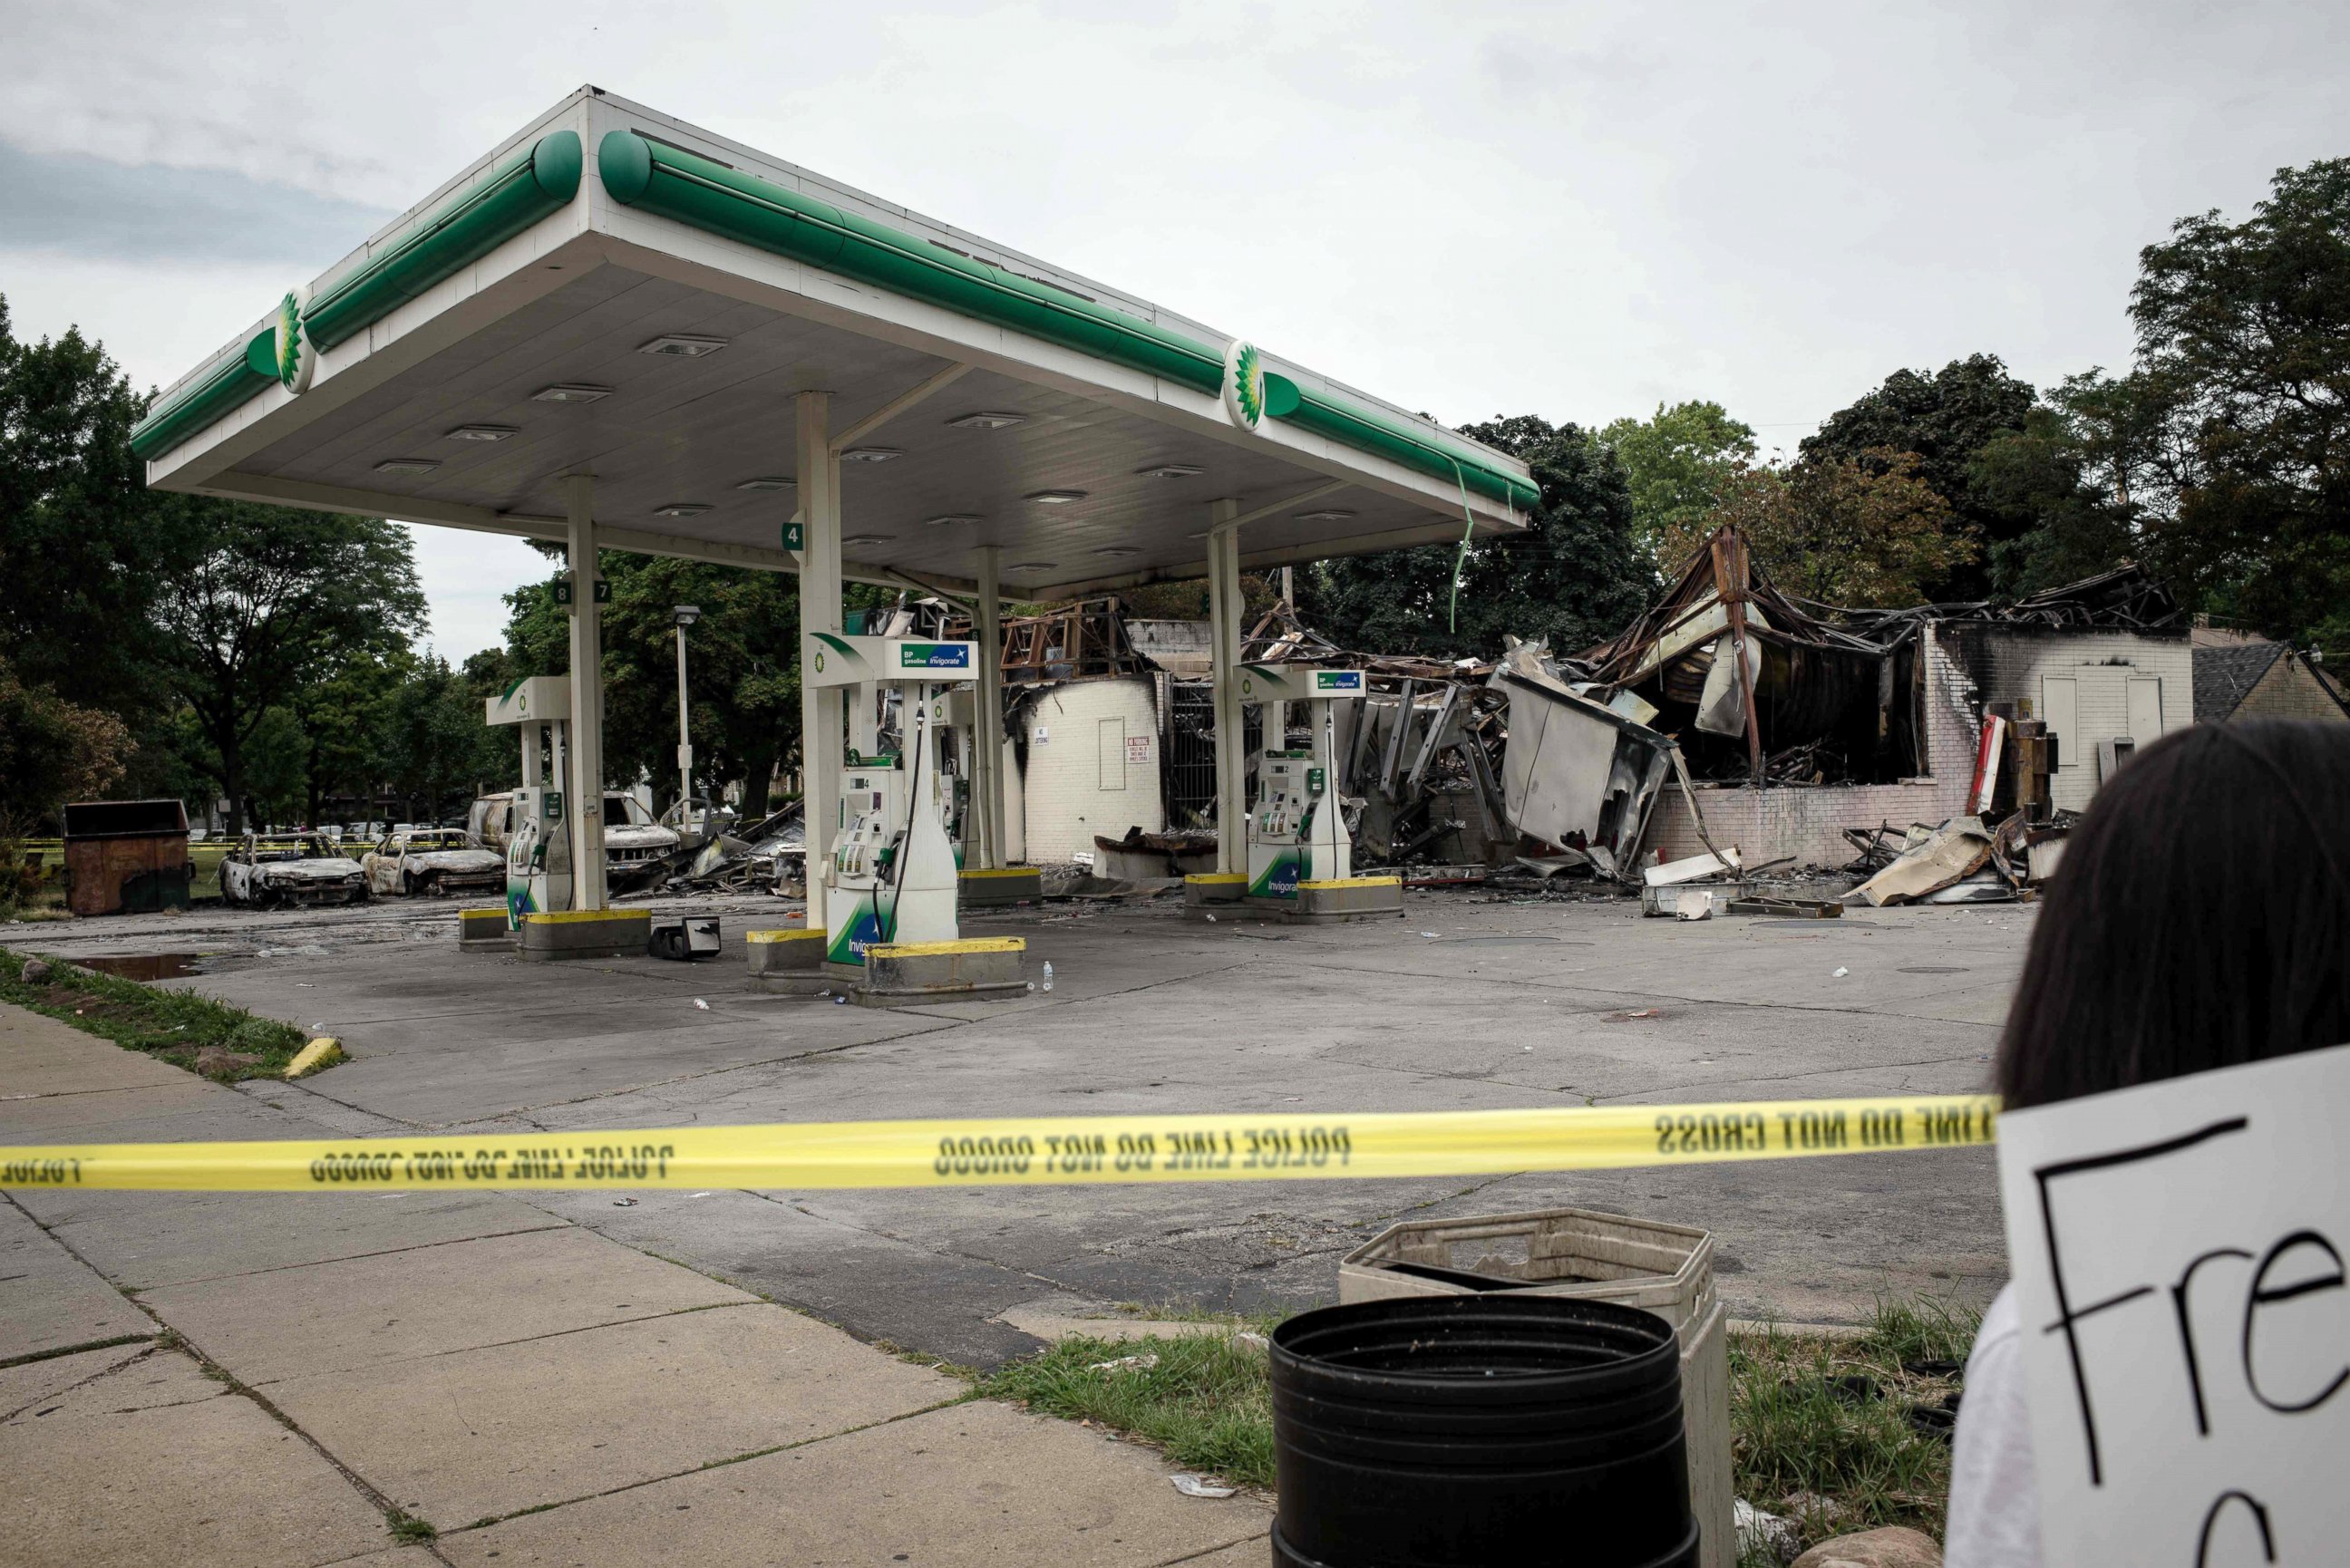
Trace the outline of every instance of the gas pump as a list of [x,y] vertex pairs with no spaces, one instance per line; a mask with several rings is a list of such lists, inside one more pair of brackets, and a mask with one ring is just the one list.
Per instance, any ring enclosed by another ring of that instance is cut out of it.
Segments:
[[1260,762],[1258,804],[1249,820],[1247,836],[1247,898],[1261,908],[1282,908],[1296,900],[1299,882],[1348,878],[1351,875],[1351,839],[1340,809],[1335,758],[1333,701],[1362,699],[1366,684],[1363,671],[1256,664],[1240,668],[1243,703],[1303,703],[1313,741],[1305,751],[1268,750]]
[[565,820],[565,794],[559,788],[525,784],[515,792],[513,825],[506,847],[506,898],[509,929],[519,929],[523,914],[567,910],[572,907],[572,877],[569,836]]
[[[489,725],[516,725],[520,739],[521,786],[514,792],[506,828],[506,902],[509,930],[519,930],[523,914],[563,911],[572,908],[571,860],[562,783],[566,775],[569,694],[567,679],[544,676],[519,680],[500,695],[484,700]],[[479,825],[486,836],[491,824]]]
[[[853,687],[847,754],[841,782],[841,809],[827,868],[827,963],[861,968],[867,948],[879,943],[957,940],[958,852],[948,827],[962,771],[945,735],[949,721],[947,688],[973,683],[979,671],[975,643],[813,633],[805,639],[802,669],[809,685]],[[879,711],[892,692],[897,698],[897,750],[885,751],[879,740]]]

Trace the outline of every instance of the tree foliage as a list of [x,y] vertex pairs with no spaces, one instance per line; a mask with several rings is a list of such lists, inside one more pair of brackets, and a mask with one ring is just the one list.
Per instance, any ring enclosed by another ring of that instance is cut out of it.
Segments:
[[2350,158],[2277,171],[2269,194],[2242,223],[2228,224],[2216,211],[2178,221],[2168,241],[2145,248],[2129,309],[2137,330],[2137,368],[2116,395],[2136,402],[2134,429],[2152,433],[2130,450],[2133,499],[2147,505],[2159,560],[2188,596],[2276,635],[2350,650]]
[[1600,431],[1600,437],[1623,464],[1627,479],[1637,535],[1644,546],[1661,557],[1668,535],[1685,538],[1700,531],[1701,521],[1713,508],[1735,472],[1756,457],[1755,431],[1713,401],[1686,401],[1667,407],[1661,403],[1649,420],[1617,419]]
[[[1985,446],[2003,435],[2022,430],[2038,397],[2033,386],[2011,375],[1997,356],[1978,353],[1931,373],[1909,369],[1896,370],[1881,386],[1825,420],[1817,432],[1800,442],[1801,458],[1871,463],[1870,452],[1880,450],[1915,454],[1914,475],[1947,502],[1949,531],[1995,549],[2030,529],[2033,520],[2001,508],[1974,487],[1974,462]],[[1949,575],[1922,583],[1927,597],[1943,599],[1984,597],[1992,587],[1980,547],[1953,551]]]
[[1555,427],[1536,416],[1514,416],[1464,427],[1462,432],[1527,462],[1542,495],[1526,531],[1477,541],[1461,566],[1455,628],[1451,623],[1457,545],[1430,545],[1322,563],[1300,578],[1301,610],[1312,624],[1343,646],[1368,653],[1496,656],[1505,635],[1548,639],[1554,649],[1579,649],[1606,637],[1641,609],[1658,585],[1647,554],[1635,536],[1632,503],[1625,468],[1613,452],[1589,432],[1571,423]]
[[[100,797],[123,774],[131,742],[126,727],[114,716],[65,701],[51,687],[24,683],[7,659],[0,657],[0,844],[38,830],[59,827],[57,807],[66,802]],[[0,902],[9,898],[10,888],[0,886]]]
[[1855,606],[1901,606],[1921,601],[1925,584],[1944,578],[1975,549],[1966,531],[1953,524],[1950,504],[1923,479],[1921,460],[1914,453],[1877,448],[1851,460],[1811,456],[1783,468],[1744,467],[1735,472],[1715,508],[1690,535],[1675,537],[1677,561],[1725,522],[1743,530],[1757,559],[1781,589],[1817,602]]

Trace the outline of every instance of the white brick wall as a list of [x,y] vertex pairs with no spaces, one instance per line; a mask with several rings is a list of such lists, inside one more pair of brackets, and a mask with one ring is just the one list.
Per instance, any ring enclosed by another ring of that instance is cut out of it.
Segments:
[[[2031,700],[2035,716],[2043,715],[2043,680],[2052,675],[2077,681],[2078,734],[2060,736],[2060,774],[2051,788],[2057,806],[2081,810],[2096,786],[2096,741],[2128,733],[2127,681],[2132,676],[2158,678],[2163,733],[2192,723],[2192,663],[2189,640],[2118,631],[2064,633],[1954,623],[1927,629],[1924,644],[1929,777],[1893,784],[1773,787],[1759,792],[1744,786],[1699,786],[1707,829],[1719,846],[1737,844],[1749,865],[1792,855],[1799,865],[1839,866],[1854,857],[1841,829],[1941,822],[1965,809],[1985,701]],[[1704,852],[1679,787],[1669,784],[1658,802],[1643,847],[1647,857],[1679,858]],[[1984,675],[1981,690],[1966,670],[1970,664]]]
[[1147,677],[1072,681],[1045,691],[1023,715],[1028,763],[1021,782],[1026,859],[1036,865],[1066,863],[1078,852],[1092,853],[1096,834],[1119,838],[1133,826],[1156,833],[1165,827],[1153,680]]

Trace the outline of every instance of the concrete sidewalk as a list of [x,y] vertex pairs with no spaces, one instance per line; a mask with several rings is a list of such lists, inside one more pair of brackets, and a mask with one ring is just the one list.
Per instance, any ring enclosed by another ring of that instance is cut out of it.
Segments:
[[[1271,1514],[1260,1501],[1184,1498],[1154,1451],[992,1402],[969,1400],[961,1378],[885,1354],[836,1328],[500,1194],[216,1195],[39,1190],[0,1200],[0,1564],[201,1565],[664,1564],[1261,1563]],[[0,1003],[0,1143],[295,1137],[347,1133]],[[438,1538],[413,1542],[394,1529],[402,1519],[428,1522]]]

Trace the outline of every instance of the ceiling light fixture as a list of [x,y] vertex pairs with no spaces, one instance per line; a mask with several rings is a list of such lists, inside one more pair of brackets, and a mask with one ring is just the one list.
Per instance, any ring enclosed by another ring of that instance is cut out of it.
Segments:
[[503,441],[517,433],[516,427],[490,424],[467,424],[453,428],[444,432],[444,439],[480,442],[494,442]]
[[1200,476],[1206,472],[1203,467],[1184,463],[1163,463],[1138,471],[1138,476],[1170,480]]
[[1356,512],[1348,509],[1322,509],[1295,514],[1294,520],[1313,523],[1340,522],[1356,517]]
[[840,461],[878,463],[892,461],[902,455],[901,448],[868,446],[851,448],[839,453]]
[[1017,412],[981,410],[945,421],[950,427],[985,430],[996,430],[1013,427],[1027,422],[1028,416]]
[[676,502],[654,508],[654,515],[675,518],[693,517],[706,514],[712,510],[709,504],[688,502]]
[[1107,557],[1129,557],[1142,553],[1138,547],[1124,545],[1109,545],[1096,548],[1090,552],[1094,556]]
[[1055,569],[1058,563],[1047,561],[1029,561],[1011,564],[1006,569],[1016,572],[1038,572]]
[[928,525],[934,526],[959,524],[976,524],[984,520],[977,514],[948,514],[931,517],[925,520]]
[[795,488],[795,479],[783,476],[765,476],[747,480],[735,486],[737,490],[750,492],[777,492]]
[[384,461],[375,465],[375,472],[392,474],[418,474],[430,472],[441,466],[440,460],[421,458],[403,458]]
[[612,388],[586,384],[554,384],[546,387],[533,394],[531,400],[574,404],[594,402],[608,397],[614,392]]
[[664,335],[639,345],[639,353],[666,357],[700,358],[717,351],[727,346],[729,340],[724,338],[685,335]]
[[895,535],[874,534],[857,534],[844,536],[841,541],[842,545],[868,545],[890,543],[895,539]]
[[1086,499],[1088,493],[1081,490],[1065,489],[1049,489],[1028,493],[1023,498],[1031,503],[1040,504],[1067,504]]

